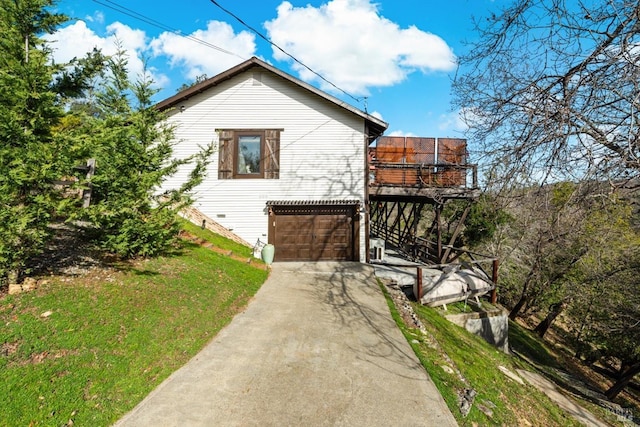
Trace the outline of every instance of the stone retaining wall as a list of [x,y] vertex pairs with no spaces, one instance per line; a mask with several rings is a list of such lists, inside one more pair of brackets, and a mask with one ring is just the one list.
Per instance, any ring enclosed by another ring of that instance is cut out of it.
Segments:
[[508,336],[508,316],[506,312],[502,310],[492,310],[488,311],[460,314],[450,315],[445,316],[449,321],[462,327],[474,334],[481,337],[507,354],[509,353]]
[[249,243],[217,222],[193,207],[189,207],[181,211],[181,216],[195,224],[201,227],[204,223],[204,228],[231,240],[248,247],[252,248],[254,245]]

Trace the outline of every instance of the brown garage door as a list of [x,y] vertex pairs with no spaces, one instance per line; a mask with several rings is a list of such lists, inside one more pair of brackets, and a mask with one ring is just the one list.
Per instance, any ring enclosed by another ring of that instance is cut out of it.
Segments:
[[351,261],[359,259],[358,248],[359,210],[356,202],[331,203],[327,202],[307,202],[303,204],[292,202],[269,202],[269,242],[275,245],[275,261],[317,261],[322,260]]

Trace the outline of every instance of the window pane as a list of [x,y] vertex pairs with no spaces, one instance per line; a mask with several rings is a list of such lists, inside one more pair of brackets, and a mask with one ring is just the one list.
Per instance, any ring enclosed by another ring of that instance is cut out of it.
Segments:
[[237,174],[260,174],[261,144],[261,136],[239,136],[238,141],[238,145]]

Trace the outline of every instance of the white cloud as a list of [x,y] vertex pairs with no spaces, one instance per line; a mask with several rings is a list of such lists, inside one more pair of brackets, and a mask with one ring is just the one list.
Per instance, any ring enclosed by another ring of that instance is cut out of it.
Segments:
[[464,121],[461,111],[455,111],[445,114],[441,114],[439,117],[439,122],[438,129],[441,131],[449,131],[462,132],[467,130],[468,128],[467,124]]
[[53,51],[53,59],[58,63],[65,63],[76,57],[81,57],[94,48],[92,47],[104,48],[107,40],[100,37],[87,27],[85,21],[78,21],[51,34],[42,36]]
[[89,15],[85,17],[85,21],[100,23],[100,24],[104,23],[104,18],[105,20],[104,14],[100,11],[95,11],[93,15]]
[[[413,26],[403,29],[393,22],[379,15],[377,5],[368,0],[331,0],[317,8],[309,5],[302,7],[294,7],[286,0],[277,9],[278,17],[265,23],[269,38],[276,44],[330,81],[348,92],[358,95],[368,95],[368,88],[394,85],[405,79],[409,73],[419,70],[424,73],[435,71],[449,71],[454,68],[456,59],[451,49],[442,38]],[[303,80],[318,82],[324,90],[336,90],[298,63],[292,64]],[[289,57],[274,47],[273,53],[275,60],[290,61]]]
[[245,31],[235,34],[232,27],[227,23],[216,21],[208,21],[206,29],[193,32],[189,36],[219,47],[234,54],[218,51],[209,46],[194,41],[170,32],[164,32],[151,42],[150,46],[155,56],[166,55],[169,59],[169,64],[173,67],[186,67],[186,77],[192,80],[201,75],[206,74],[211,77],[236,65],[240,62],[253,56],[256,51],[256,47],[254,35]]
[[[147,49],[147,38],[144,31],[135,29],[119,22],[114,23],[107,26],[107,35],[102,37],[87,27],[86,23],[80,20],[53,33],[54,34],[43,36],[53,51],[53,59],[58,63],[65,63],[70,61],[74,58],[81,58],[95,47],[99,49],[106,55],[112,55],[116,53],[119,45],[127,56],[130,77],[135,80],[144,70],[144,56]],[[162,86],[168,83],[168,77],[154,69],[147,69],[158,86]]]
[[395,130],[385,135],[388,136],[393,136],[412,137],[417,137],[417,135],[411,132],[405,132],[401,130]]
[[[256,54],[255,37],[247,32],[234,33],[233,28],[224,22],[209,21],[206,29],[196,31],[188,36],[222,48],[235,54],[224,53],[171,32],[165,32],[153,39],[149,39],[144,31],[132,28],[120,22],[116,22],[106,26],[106,36],[100,36],[87,26],[87,21],[80,20],[45,37],[53,51],[53,58],[58,63],[65,63],[76,57],[81,57],[96,47],[106,55],[116,54],[119,46],[127,54],[130,77],[135,80],[144,70],[144,58],[150,55],[162,58],[172,67],[184,68],[183,73],[189,79],[193,80],[203,74],[213,76]],[[168,77],[152,67],[147,69],[158,86],[166,86],[170,83]],[[88,23],[104,19],[103,15],[97,13],[87,19]]]
[[369,113],[370,115],[379,119],[385,121],[382,114],[381,113],[377,111],[372,111],[374,112]]

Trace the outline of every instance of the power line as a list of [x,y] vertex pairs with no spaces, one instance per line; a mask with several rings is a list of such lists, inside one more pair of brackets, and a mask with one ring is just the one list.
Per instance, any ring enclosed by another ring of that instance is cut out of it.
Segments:
[[239,17],[219,4],[216,0],[210,0],[210,2],[235,19],[244,26],[271,45],[279,50],[300,65],[339,91],[358,102],[362,102],[362,98],[357,98],[336,85],[306,65],[275,43],[251,26],[245,22]]
[[246,59],[235,53],[193,36],[184,34],[179,30],[162,23],[110,0],[92,0],[96,3],[113,10],[161,29],[195,42],[229,55],[235,56],[241,59]]
[[[246,58],[206,41],[190,35],[183,34],[181,30],[176,29],[156,20],[110,0],[91,0],[94,2],[108,8],[153,26],[213,49],[226,54],[232,55],[244,60]],[[259,37],[289,57],[294,61],[331,86],[357,102],[366,101],[366,98],[358,98],[339,87],[286,51],[232,12],[223,7],[216,0],[210,0],[213,4],[232,17]]]

